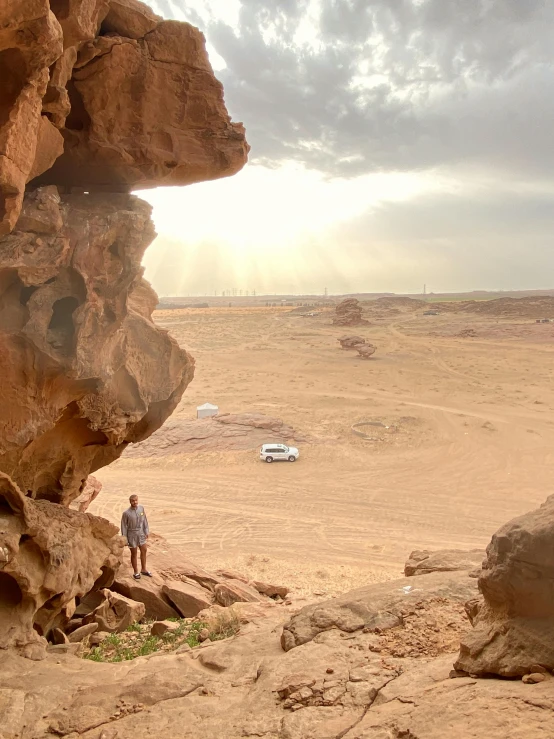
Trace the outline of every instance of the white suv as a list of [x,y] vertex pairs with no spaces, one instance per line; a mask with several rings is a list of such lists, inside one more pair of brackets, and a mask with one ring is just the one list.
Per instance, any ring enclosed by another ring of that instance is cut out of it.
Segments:
[[280,460],[287,460],[290,462],[295,462],[299,455],[299,451],[296,447],[291,447],[281,444],[264,444],[260,450],[260,459],[268,463]]

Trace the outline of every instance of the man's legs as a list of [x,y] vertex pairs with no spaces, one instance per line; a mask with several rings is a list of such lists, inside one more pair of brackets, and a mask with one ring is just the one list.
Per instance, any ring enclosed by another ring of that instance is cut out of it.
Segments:
[[[131,564],[135,575],[139,573],[138,564],[138,551],[137,547],[132,547],[130,548],[131,556]],[[142,559],[142,546],[141,548],[141,561]]]
[[146,560],[147,558],[147,543],[140,545],[141,572],[147,572]]

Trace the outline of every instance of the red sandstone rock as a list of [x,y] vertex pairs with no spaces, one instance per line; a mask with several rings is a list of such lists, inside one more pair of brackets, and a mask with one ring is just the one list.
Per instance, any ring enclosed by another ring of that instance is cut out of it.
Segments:
[[162,591],[183,618],[194,617],[202,610],[209,607],[213,602],[213,596],[211,592],[199,586],[188,583],[176,581],[169,581],[163,586]]
[[222,87],[212,74],[202,34],[189,24],[162,20],[146,5],[135,0],[70,0],[51,4],[46,0],[10,0],[0,6],[0,76],[3,93],[0,99],[0,235],[10,232],[16,223],[27,182],[123,192],[163,184],[185,184],[234,174],[245,164],[248,151],[243,125],[231,123],[224,104]]
[[485,551],[476,549],[474,550],[439,550],[435,551],[421,550],[416,550],[410,553],[408,561],[405,563],[404,573],[407,577],[412,576],[428,574],[432,572],[442,571],[473,570],[480,567],[485,556]]
[[[142,277],[141,257],[154,236],[149,205],[127,194],[130,189],[167,184],[184,184],[231,175],[245,164],[248,150],[242,125],[231,123],[224,104],[222,88],[211,71],[202,34],[188,24],[161,20],[146,6],[134,0],[9,0],[0,4],[0,360],[0,502],[6,523],[0,531],[0,648],[15,646],[34,659],[44,655],[43,637],[70,620],[79,598],[112,583],[121,556],[122,540],[109,522],[67,508],[80,494],[90,473],[116,459],[128,444],[142,441],[161,425],[176,406],[193,373],[193,360],[150,320],[158,299]],[[177,615],[154,591],[152,598]]]
[[84,623],[94,623],[98,625],[98,630],[111,633],[121,632],[125,630],[134,623],[141,621],[145,614],[145,608],[144,604],[126,597],[118,593],[113,592],[104,588],[101,592],[103,600],[101,604],[90,614],[84,618]]
[[83,490],[77,498],[73,500],[70,507],[81,512],[85,512],[102,490],[102,483],[97,478],[90,474],[87,479]]
[[103,25],[110,33],[91,40],[80,49],[68,86],[72,107],[63,129],[65,151],[52,168],[38,179],[38,183],[123,192],[160,185],[182,185],[231,175],[240,170],[246,161],[248,149],[242,124],[232,124],[224,106],[222,85],[214,78],[205,48],[204,36],[189,24],[172,21],[160,21],[139,3],[119,2],[112,5]]
[[[62,31],[59,24],[49,10],[49,0],[11,0],[0,4],[0,83],[1,87],[0,104],[0,236],[8,232],[13,228],[18,217],[26,184],[30,177],[41,173],[41,167],[49,167],[61,151],[60,142],[50,128],[48,121],[43,122],[41,116],[42,101],[49,78],[49,67],[61,56],[63,49]],[[37,153],[37,142],[40,138],[44,148]]]
[[289,592],[290,589],[285,586],[280,586],[258,581],[253,581],[248,584],[255,588],[259,593],[268,597],[273,598],[277,596],[285,598]]
[[68,638],[68,643],[73,643],[80,642],[98,630],[98,623],[88,623],[78,628],[71,633]]
[[178,618],[180,614],[163,592],[165,581],[155,572],[152,577],[143,577],[139,580],[134,580],[131,573],[119,572],[112,586],[112,590],[134,601],[144,604],[145,608],[145,617],[149,619],[159,619]]
[[[193,361],[166,332],[158,330],[149,318],[155,302],[142,278],[141,257],[154,234],[150,218],[150,205],[130,195],[58,196],[54,188],[40,189],[26,197],[20,225],[1,242],[4,283],[0,365],[4,391],[0,400],[0,468],[30,495],[67,505],[78,496],[89,473],[115,460],[130,442],[140,441],[154,431],[174,409],[193,374]],[[23,229],[39,227],[39,232]]]
[[554,669],[554,587],[552,575],[554,571],[554,496],[550,496],[540,508],[515,519],[501,527],[491,539],[478,583],[485,600],[473,617],[473,629],[462,640],[460,653],[454,667],[472,674],[496,674],[506,677],[522,676],[535,671],[535,666],[539,665],[550,670]]
[[214,592],[216,601],[221,605],[227,607],[237,602],[258,602],[263,600],[259,593],[252,587],[240,581],[229,580],[215,586]]
[[46,643],[43,638],[62,621],[67,621],[67,613],[63,615],[64,607],[75,608],[74,598],[83,596],[94,588],[95,584],[111,577],[118,566],[123,547],[117,528],[104,519],[88,514],[76,512],[47,501],[35,501],[24,496],[7,476],[0,472],[0,506],[2,513],[2,526],[0,532],[0,554],[3,560],[0,572],[0,649],[16,647],[29,657],[38,658],[43,657]]
[[173,621],[164,620],[162,621],[157,621],[152,625],[150,633],[152,635],[161,637],[162,636],[169,632],[170,633],[177,630],[180,626],[179,622]]

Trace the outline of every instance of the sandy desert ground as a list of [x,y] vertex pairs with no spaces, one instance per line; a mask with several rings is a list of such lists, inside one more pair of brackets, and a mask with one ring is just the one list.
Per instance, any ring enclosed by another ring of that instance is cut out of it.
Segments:
[[[252,576],[283,582],[304,595],[334,594],[359,585],[400,575],[409,551],[419,548],[484,548],[499,525],[541,503],[551,491],[554,472],[554,324],[534,324],[533,309],[522,315],[457,313],[455,307],[437,316],[424,316],[421,307],[413,311],[401,303],[376,302],[365,311],[370,325],[347,330],[331,325],[331,312],[309,317],[281,308],[219,308],[156,311],[156,320],[196,357],[196,374],[175,415],[193,419],[196,406],[207,401],[218,404],[221,412],[255,411],[281,418],[312,441],[301,445],[298,463],[263,464],[256,451],[214,451],[149,459],[123,459],[96,474],[105,487],[90,511],[117,521],[130,493],[137,492],[148,512],[151,528],[184,548],[194,560],[207,567],[230,566]],[[361,334],[378,346],[378,352],[367,362],[340,348],[336,338],[346,333]],[[367,426],[368,440],[353,434],[351,425],[361,421],[380,422],[391,427]]]

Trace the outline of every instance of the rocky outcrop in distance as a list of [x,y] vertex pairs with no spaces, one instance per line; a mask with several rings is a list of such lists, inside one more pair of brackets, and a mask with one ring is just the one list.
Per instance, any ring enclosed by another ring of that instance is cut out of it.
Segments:
[[[246,163],[248,150],[243,125],[231,122],[224,104],[222,87],[211,71],[202,34],[190,24],[163,20],[138,0],[13,0],[0,6],[0,371],[0,469],[11,491],[4,504],[10,525],[0,570],[6,586],[2,591],[2,618],[11,608],[16,631],[8,631],[0,645],[35,646],[63,611],[68,615],[72,599],[104,583],[99,571],[121,546],[112,524],[67,507],[95,494],[85,487],[90,473],[116,459],[130,443],[140,442],[157,429],[175,408],[193,375],[194,360],[150,320],[158,298],[142,276],[141,259],[155,235],[149,206],[129,191],[161,185],[184,185],[234,174]],[[40,585],[39,553],[55,569]],[[66,530],[67,546],[62,546],[55,537],[63,520]],[[40,509],[44,530],[33,525]]]
[[340,302],[335,309],[335,315],[333,319],[333,325],[350,326],[368,324],[369,322],[362,317],[363,310],[359,300],[351,297]]

